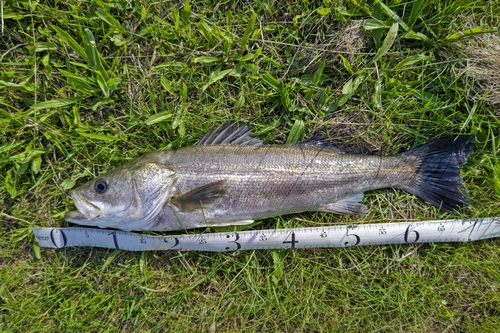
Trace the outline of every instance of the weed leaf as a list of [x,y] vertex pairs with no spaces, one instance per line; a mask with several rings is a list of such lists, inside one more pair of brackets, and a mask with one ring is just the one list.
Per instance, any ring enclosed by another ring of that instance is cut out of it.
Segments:
[[224,59],[219,57],[203,56],[199,57],[197,57],[193,59],[193,62],[196,63],[200,63],[204,64],[209,65],[219,64],[224,62]]
[[12,171],[11,169],[6,172],[4,181],[5,187],[11,198],[15,198],[17,195],[16,185],[15,178],[14,179],[12,175]]
[[461,31],[458,31],[452,34],[448,35],[445,39],[445,41],[453,41],[458,40],[465,37],[477,34],[486,33],[496,32],[499,30],[496,28],[492,28],[480,26],[469,29]]
[[398,28],[398,23],[394,23],[389,30],[389,31],[382,45],[379,49],[374,57],[369,63],[373,63],[377,61],[390,50],[397,36]]
[[95,85],[95,81],[92,80],[92,78],[85,77],[66,71],[62,69],[59,69],[59,72],[65,76],[69,84],[76,90],[80,92],[92,94],[90,93],[94,93],[97,87]]
[[367,19],[363,21],[363,28],[368,31],[380,29],[388,29],[391,27],[391,23],[386,21],[382,21],[377,19]]
[[431,56],[423,54],[416,54],[418,55],[413,55],[409,56],[397,64],[394,68],[395,70],[415,64],[415,63],[430,59],[432,57]]
[[104,141],[111,141],[109,142],[115,141],[118,139],[117,137],[110,135],[103,134],[89,133],[79,130],[77,130],[77,133],[82,136],[87,138]]
[[241,41],[240,55],[242,56],[245,52],[249,37],[252,32],[254,28],[256,17],[256,13],[252,11],[250,15],[250,18],[247,24],[247,26],[242,38]]
[[294,124],[291,129],[286,141],[286,144],[288,144],[303,140],[305,132],[305,125],[303,121],[301,120],[295,120]]
[[207,83],[205,83],[202,87],[202,91],[204,91],[212,84],[222,79],[227,75],[232,72],[234,73],[234,69],[229,69],[221,71],[217,70],[213,72],[209,75],[209,79]]
[[58,108],[67,106],[78,102],[87,97],[85,96],[77,96],[79,97],[74,97],[59,99],[52,100],[40,102],[31,106],[30,107],[31,110],[38,110],[52,108]]
[[209,43],[209,44],[211,47],[215,46],[216,43],[212,36],[213,35],[212,30],[212,28],[205,22],[203,18],[202,18],[200,22],[197,25],[197,26],[201,33]]
[[262,79],[268,84],[276,91],[280,93],[281,93],[282,89],[282,86],[280,82],[270,74],[268,73],[266,73],[262,75]]
[[144,123],[149,126],[159,122],[163,121],[167,119],[172,118],[173,115],[172,115],[171,111],[166,111],[157,114],[151,115]]
[[430,42],[431,40],[428,36],[422,33],[418,33],[413,31],[410,31],[406,33],[401,37],[407,39],[411,39],[420,40],[424,42]]
[[189,22],[191,14],[191,8],[189,2],[189,0],[186,0],[184,4],[183,10],[182,13],[182,19],[184,23],[184,25],[187,25]]

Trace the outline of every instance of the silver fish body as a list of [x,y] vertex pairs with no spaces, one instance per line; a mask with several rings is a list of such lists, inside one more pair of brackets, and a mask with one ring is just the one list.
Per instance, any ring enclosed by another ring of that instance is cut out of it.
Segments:
[[255,220],[279,215],[309,211],[323,211],[341,214],[366,214],[367,208],[360,203],[365,191],[389,187],[404,189],[448,211],[456,209],[469,203],[458,171],[474,147],[469,137],[441,140],[400,155],[387,157],[346,154],[322,140],[311,139],[300,143],[284,145],[262,145],[261,141],[249,136],[250,132],[245,125],[227,123],[209,133],[194,146],[169,151],[146,154],[74,190],[72,195],[78,210],[67,214],[66,221],[87,225],[116,228],[124,230],[179,230],[209,226],[234,225],[251,223]]

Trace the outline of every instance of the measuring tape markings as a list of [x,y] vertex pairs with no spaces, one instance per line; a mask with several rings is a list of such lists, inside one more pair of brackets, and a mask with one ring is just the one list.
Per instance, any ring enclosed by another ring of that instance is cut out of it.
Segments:
[[236,232],[192,234],[169,236],[156,236],[105,229],[97,229],[76,227],[68,228],[32,228],[40,247],[61,248],[72,246],[87,246],[136,251],[173,250],[191,250],[220,252],[241,250],[262,249],[341,247],[369,245],[406,244],[432,242],[463,242],[496,237],[500,237],[500,217],[489,218],[412,222],[380,223],[285,229],[274,229]]

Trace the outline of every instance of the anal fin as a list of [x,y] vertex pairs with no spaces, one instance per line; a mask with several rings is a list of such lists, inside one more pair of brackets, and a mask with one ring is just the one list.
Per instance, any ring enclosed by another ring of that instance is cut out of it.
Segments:
[[326,205],[322,207],[322,211],[331,212],[336,214],[349,215],[362,215],[366,214],[368,210],[367,207],[360,203],[363,197],[364,193],[359,193],[344,198],[340,200]]

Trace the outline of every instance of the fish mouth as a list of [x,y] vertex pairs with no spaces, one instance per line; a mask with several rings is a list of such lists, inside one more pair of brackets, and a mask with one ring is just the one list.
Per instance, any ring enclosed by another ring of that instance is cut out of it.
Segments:
[[101,209],[91,202],[84,197],[75,192],[72,192],[71,195],[75,205],[78,210],[74,211],[67,212],[65,216],[65,220],[71,222],[80,223],[95,220],[101,218]]

